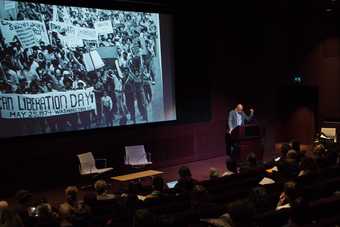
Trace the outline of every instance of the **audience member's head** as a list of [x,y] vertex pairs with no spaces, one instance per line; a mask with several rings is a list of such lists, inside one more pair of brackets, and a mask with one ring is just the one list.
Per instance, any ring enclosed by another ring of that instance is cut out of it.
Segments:
[[306,158],[302,160],[300,166],[300,171],[299,176],[314,175],[318,173],[319,173],[319,168],[317,162],[312,158]]
[[57,217],[56,213],[53,212],[52,209],[51,205],[47,203],[43,203],[37,206],[37,214],[36,227],[58,227],[60,226]]
[[192,174],[191,176],[191,172],[190,170],[187,166],[184,166],[180,167],[180,168],[178,172],[179,177],[183,179],[191,178]]
[[153,178],[152,187],[153,185],[153,190],[155,191],[162,192],[164,189],[164,181],[162,177],[158,176],[157,176]]
[[209,171],[209,179],[212,180],[217,179],[221,176],[220,175],[219,171],[215,168],[210,168]]
[[98,180],[97,182],[96,180],[94,187],[97,194],[97,195],[101,195],[105,193],[107,191],[108,187],[106,181],[102,180]]
[[0,209],[8,208],[8,204],[7,201],[0,201]]
[[282,144],[280,150],[280,157],[284,159],[286,158],[288,152],[291,148],[291,147],[290,145],[285,143],[286,144]]
[[20,190],[16,193],[15,198],[17,203],[21,205],[28,206],[30,206],[32,201],[33,196],[29,191],[25,190]]
[[257,161],[256,154],[252,152],[247,156],[247,160],[249,167],[256,167],[257,165]]
[[285,207],[291,207],[291,206],[293,202],[297,197],[297,194],[296,183],[292,181],[289,181],[284,184],[284,188],[282,194],[281,192],[280,197],[276,209],[281,209]]
[[42,217],[48,217],[52,215],[52,209],[51,205],[47,203],[43,203],[43,204],[38,205],[36,209],[37,209],[37,216]]
[[297,152],[294,150],[292,149],[288,151],[287,154],[287,160],[296,160],[297,158]]
[[97,180],[99,181],[96,181],[94,186],[95,190],[97,197],[96,195],[97,200],[110,200],[115,198],[115,195],[111,193],[109,193],[109,188],[106,182],[107,181],[101,180]]
[[293,181],[289,181],[284,184],[284,193],[288,200],[288,202],[290,202],[294,201],[297,197],[298,194],[297,191],[296,183]]
[[196,181],[193,179],[192,178],[191,172],[189,168],[185,166],[183,166],[178,170],[179,178],[178,182],[175,186],[175,190],[178,192],[183,193],[187,193],[192,191],[194,186],[196,185]]
[[65,190],[65,194],[66,202],[70,204],[70,205],[74,205],[78,200],[78,195],[79,191],[77,187],[75,186],[68,186]]
[[290,143],[291,149],[292,149],[299,153],[300,151],[300,142],[296,140],[292,140]]

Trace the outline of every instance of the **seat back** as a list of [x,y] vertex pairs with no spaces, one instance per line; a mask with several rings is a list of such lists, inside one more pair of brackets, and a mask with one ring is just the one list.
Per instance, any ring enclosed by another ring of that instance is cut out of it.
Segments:
[[125,164],[128,165],[143,165],[148,164],[147,156],[145,150],[144,145],[137,145],[133,146],[126,146],[125,149]]
[[80,173],[90,173],[95,171],[96,169],[94,156],[93,156],[92,152],[89,152],[85,153],[77,155],[79,159],[80,165]]

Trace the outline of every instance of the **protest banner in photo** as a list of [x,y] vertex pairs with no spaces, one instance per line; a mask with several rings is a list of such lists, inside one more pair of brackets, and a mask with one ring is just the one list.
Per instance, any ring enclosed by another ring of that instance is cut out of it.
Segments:
[[113,33],[113,31],[112,24],[110,20],[105,20],[107,21],[101,21],[95,22],[94,26],[98,34],[104,34]]
[[74,90],[63,92],[52,92],[41,94],[0,94],[0,118],[9,119],[41,118],[76,113],[94,110],[96,112],[96,104],[94,91],[93,87],[82,90]]
[[4,19],[16,19],[17,15],[17,2],[13,1],[4,0],[0,1],[0,17]]
[[33,31],[31,29],[23,28],[17,28],[16,30],[17,36],[20,42],[24,48],[29,48],[35,46],[37,43],[35,39]]
[[[45,44],[45,45],[49,44],[49,41],[46,29],[45,24],[39,21],[28,20],[22,21],[15,21],[1,20],[0,27],[1,31],[6,43],[9,43],[14,41],[14,37],[19,37],[17,38],[21,41],[24,48],[28,48],[39,44],[42,40]],[[28,37],[31,36],[31,39]]]
[[76,27],[63,22],[58,22],[51,21],[49,24],[50,31],[56,32],[60,35],[61,35],[64,42],[68,47],[79,47],[84,46],[84,44],[82,40],[77,37],[77,29]]
[[101,68],[105,66],[105,64],[96,50],[92,51],[88,53],[85,53],[83,56],[83,58],[86,69],[88,72],[93,71],[97,69]]
[[77,38],[84,40],[96,40],[98,39],[98,35],[95,29],[79,27],[75,27],[76,29],[76,34]]
[[118,51],[117,52],[117,47],[113,46],[114,47],[99,47],[96,49],[101,58],[106,59],[112,59],[117,58],[115,59],[119,58]]

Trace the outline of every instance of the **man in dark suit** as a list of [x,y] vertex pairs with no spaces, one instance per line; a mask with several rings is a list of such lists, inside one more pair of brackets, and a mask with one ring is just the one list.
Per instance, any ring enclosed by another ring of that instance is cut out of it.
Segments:
[[[239,126],[243,126],[244,125],[252,119],[254,115],[254,110],[250,108],[250,115],[248,116],[243,110],[243,106],[242,104],[238,104],[235,109],[231,110],[229,113],[228,120],[229,134],[231,134],[232,130]],[[237,160],[238,159],[239,151],[239,143],[231,140],[230,143],[230,149],[231,150],[227,149],[227,155],[229,155],[233,160]]]

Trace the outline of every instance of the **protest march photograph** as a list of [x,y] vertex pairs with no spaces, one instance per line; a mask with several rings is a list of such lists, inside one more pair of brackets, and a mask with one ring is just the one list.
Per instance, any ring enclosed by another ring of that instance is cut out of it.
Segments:
[[[0,19],[0,53],[1,57],[0,72],[0,124],[10,128],[12,136],[59,132],[164,121],[165,117],[160,34],[160,21],[158,13],[139,12],[75,7],[16,1],[1,1]],[[0,137],[10,136],[6,133]]]

